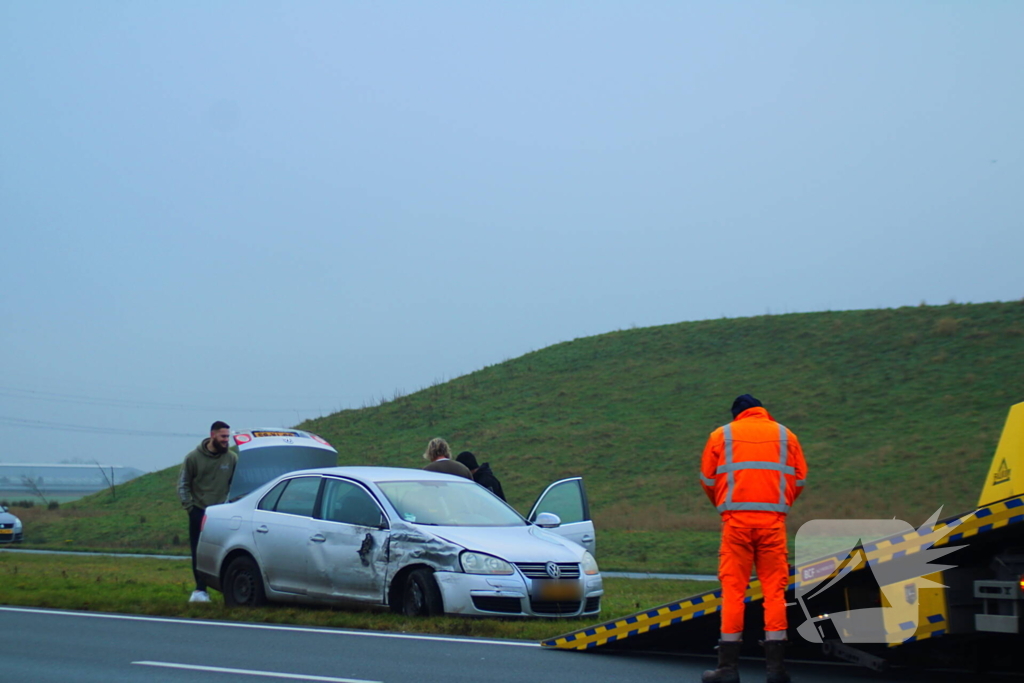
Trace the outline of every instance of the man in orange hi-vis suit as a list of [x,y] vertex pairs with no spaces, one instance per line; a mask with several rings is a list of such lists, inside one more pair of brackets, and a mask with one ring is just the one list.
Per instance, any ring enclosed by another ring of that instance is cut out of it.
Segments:
[[739,682],[738,663],[744,623],[745,595],[752,568],[756,568],[764,596],[765,648],[768,683],[787,683],[791,680],[784,667],[784,651],[787,629],[785,594],[789,576],[787,556],[786,517],[790,507],[803,490],[807,471],[804,455],[796,435],[771,417],[760,401],[746,393],[735,400],[732,407],[733,421],[712,432],[703,452],[700,477],[704,491],[721,514],[723,522],[719,562],[719,577],[722,587],[721,635],[717,670],[703,672],[703,683],[735,683]]

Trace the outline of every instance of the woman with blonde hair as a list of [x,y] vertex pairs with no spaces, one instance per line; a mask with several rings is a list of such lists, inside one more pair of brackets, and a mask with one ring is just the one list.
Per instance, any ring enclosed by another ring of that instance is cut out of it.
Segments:
[[469,469],[463,464],[451,459],[451,450],[447,442],[443,439],[438,437],[430,441],[422,457],[429,462],[423,469],[430,471],[461,476],[473,481],[473,476]]

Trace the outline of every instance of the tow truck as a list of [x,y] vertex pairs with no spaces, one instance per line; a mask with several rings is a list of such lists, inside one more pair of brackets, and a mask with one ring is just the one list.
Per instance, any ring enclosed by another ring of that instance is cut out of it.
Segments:
[[[975,509],[939,519],[937,514],[916,529],[876,538],[860,538],[852,550],[823,554],[792,566],[786,596],[791,635],[788,659],[843,660],[881,671],[891,666],[956,667],[974,670],[1024,672],[1024,409],[1024,401],[1011,407]],[[721,610],[721,590],[715,589],[542,641],[542,647],[571,650],[621,650],[705,654],[712,653],[719,636],[720,620],[712,616]],[[747,588],[743,655],[763,656],[756,642],[764,635],[761,583],[753,578]],[[864,642],[865,623],[880,642]],[[940,556],[945,565],[928,564]]]

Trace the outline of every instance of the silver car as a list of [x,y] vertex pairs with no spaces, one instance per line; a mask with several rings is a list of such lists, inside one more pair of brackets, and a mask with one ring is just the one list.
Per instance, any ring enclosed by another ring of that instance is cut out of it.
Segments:
[[23,528],[21,520],[9,511],[8,507],[4,505],[0,505],[0,543],[6,543],[21,542],[23,539]]
[[[536,502],[528,520],[486,489],[461,477],[418,470],[381,467],[335,467],[286,473],[236,501],[207,508],[197,552],[197,567],[214,589],[222,591],[228,606],[257,606],[269,601],[305,602],[387,606],[404,615],[442,615],[565,617],[598,614],[603,593],[602,579],[592,553],[558,531],[593,545],[593,529],[581,480],[577,477],[554,483]],[[556,511],[568,516],[564,526]]]

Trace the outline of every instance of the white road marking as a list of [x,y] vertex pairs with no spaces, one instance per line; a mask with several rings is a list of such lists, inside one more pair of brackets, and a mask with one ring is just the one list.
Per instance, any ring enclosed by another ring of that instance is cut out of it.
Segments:
[[119,614],[40,609],[0,606],[0,612],[11,612],[121,620],[189,625],[189,627],[200,626],[217,626],[231,628],[262,630],[270,630],[306,633],[428,641],[540,648],[539,643],[507,640],[494,640],[381,632],[274,625],[211,621],[195,619],[178,619]]
[[382,683],[378,681],[370,681],[359,679],[342,678],[274,672],[194,665],[149,661],[136,661],[131,664],[146,666],[209,672],[245,675],[262,677],[309,681],[314,681],[330,683]]

